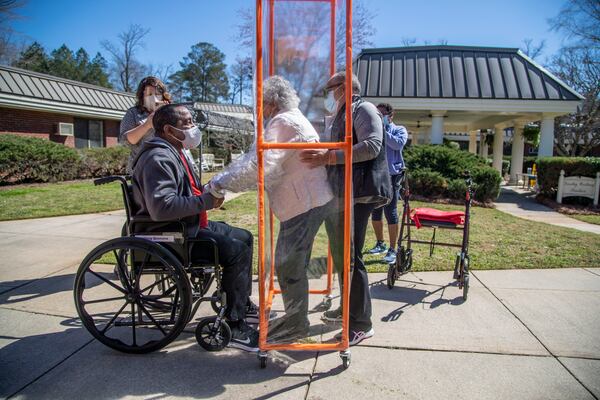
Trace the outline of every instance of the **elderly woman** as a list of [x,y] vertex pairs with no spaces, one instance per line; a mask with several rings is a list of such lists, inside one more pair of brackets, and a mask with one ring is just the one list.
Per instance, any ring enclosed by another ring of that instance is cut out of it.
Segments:
[[[271,209],[280,222],[280,227],[275,252],[275,268],[282,294],[286,315],[270,324],[269,333],[269,340],[294,339],[307,336],[309,332],[308,309],[308,289],[307,266],[310,259],[314,238],[327,213],[327,204],[334,198],[327,180],[326,167],[311,168],[299,159],[299,150],[285,150],[269,150],[264,153],[265,185]],[[278,76],[272,76],[264,82],[263,104],[265,117],[268,121],[264,136],[265,141],[284,143],[316,142],[320,139],[314,128],[298,108],[300,101],[294,89],[288,81]],[[257,177],[256,151],[250,151],[212,179],[209,185],[212,191],[226,190],[237,192],[256,187]]]

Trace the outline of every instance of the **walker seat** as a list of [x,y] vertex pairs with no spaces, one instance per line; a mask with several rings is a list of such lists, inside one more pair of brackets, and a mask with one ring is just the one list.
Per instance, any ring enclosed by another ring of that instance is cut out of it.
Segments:
[[429,208],[414,208],[411,213],[411,218],[418,230],[423,226],[431,227],[438,226],[456,227],[458,225],[464,225],[465,221],[465,213],[462,211],[445,211]]

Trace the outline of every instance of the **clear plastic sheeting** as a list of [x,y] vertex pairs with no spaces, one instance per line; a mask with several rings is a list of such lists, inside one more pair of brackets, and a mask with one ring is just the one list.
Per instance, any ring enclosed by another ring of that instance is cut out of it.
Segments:
[[[346,216],[350,213],[349,200],[344,198],[345,169],[343,165],[331,167],[323,165],[312,167],[301,159],[302,152],[308,150],[344,149],[351,152],[351,139],[340,142],[332,140],[326,126],[332,122],[324,106],[326,82],[336,70],[346,67],[344,54],[347,50],[345,7],[352,2],[329,0],[257,0],[257,51],[255,61],[255,107],[257,138],[255,159],[248,155],[214,178],[227,189],[225,182],[234,180],[250,168],[257,168],[259,205],[259,282],[262,316],[260,324],[260,350],[287,349],[347,349],[347,343],[338,336],[345,322],[347,331],[348,316],[342,313],[342,298],[347,297],[347,290],[333,276],[332,255],[339,272],[350,267],[344,259],[349,253],[349,229]],[[288,102],[287,96],[273,96],[268,77],[283,77],[300,103]],[[253,160],[257,163],[254,167],[241,165]]]

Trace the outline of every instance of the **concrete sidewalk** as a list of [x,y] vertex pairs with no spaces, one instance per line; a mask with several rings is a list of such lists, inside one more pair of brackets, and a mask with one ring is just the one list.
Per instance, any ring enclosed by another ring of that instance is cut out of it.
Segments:
[[[250,399],[395,399],[399,398],[432,399],[599,399],[600,392],[600,269],[473,271],[469,301],[463,302],[458,288],[452,284],[451,272],[408,273],[391,291],[384,285],[385,274],[370,274],[375,337],[352,349],[352,366],[344,371],[337,352],[271,352],[268,367],[261,371],[255,355],[232,349],[210,354],[197,345],[190,327],[168,347],[155,353],[137,356],[118,353],[95,341],[79,323],[73,303],[72,288],[75,271],[82,258],[99,243],[119,234],[123,217],[118,212],[102,214],[0,223],[1,244],[0,281],[0,398],[39,399],[179,398]],[[209,315],[207,308],[200,308],[199,316]]]
[[537,202],[532,192],[516,187],[502,186],[500,195],[495,202],[496,209],[515,216],[526,219],[579,230],[582,231],[600,234],[600,226],[571,218]]

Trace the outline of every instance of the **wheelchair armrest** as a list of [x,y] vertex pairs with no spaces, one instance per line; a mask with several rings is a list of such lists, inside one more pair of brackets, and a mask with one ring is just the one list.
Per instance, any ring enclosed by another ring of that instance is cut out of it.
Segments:
[[[181,233],[183,238],[187,238],[187,231],[185,223],[181,220],[167,221],[158,221],[152,220],[150,216],[144,215],[138,215],[131,218],[129,225],[131,233],[147,233],[164,231],[162,232],[174,232]],[[144,226],[145,229],[135,229],[140,225]]]

